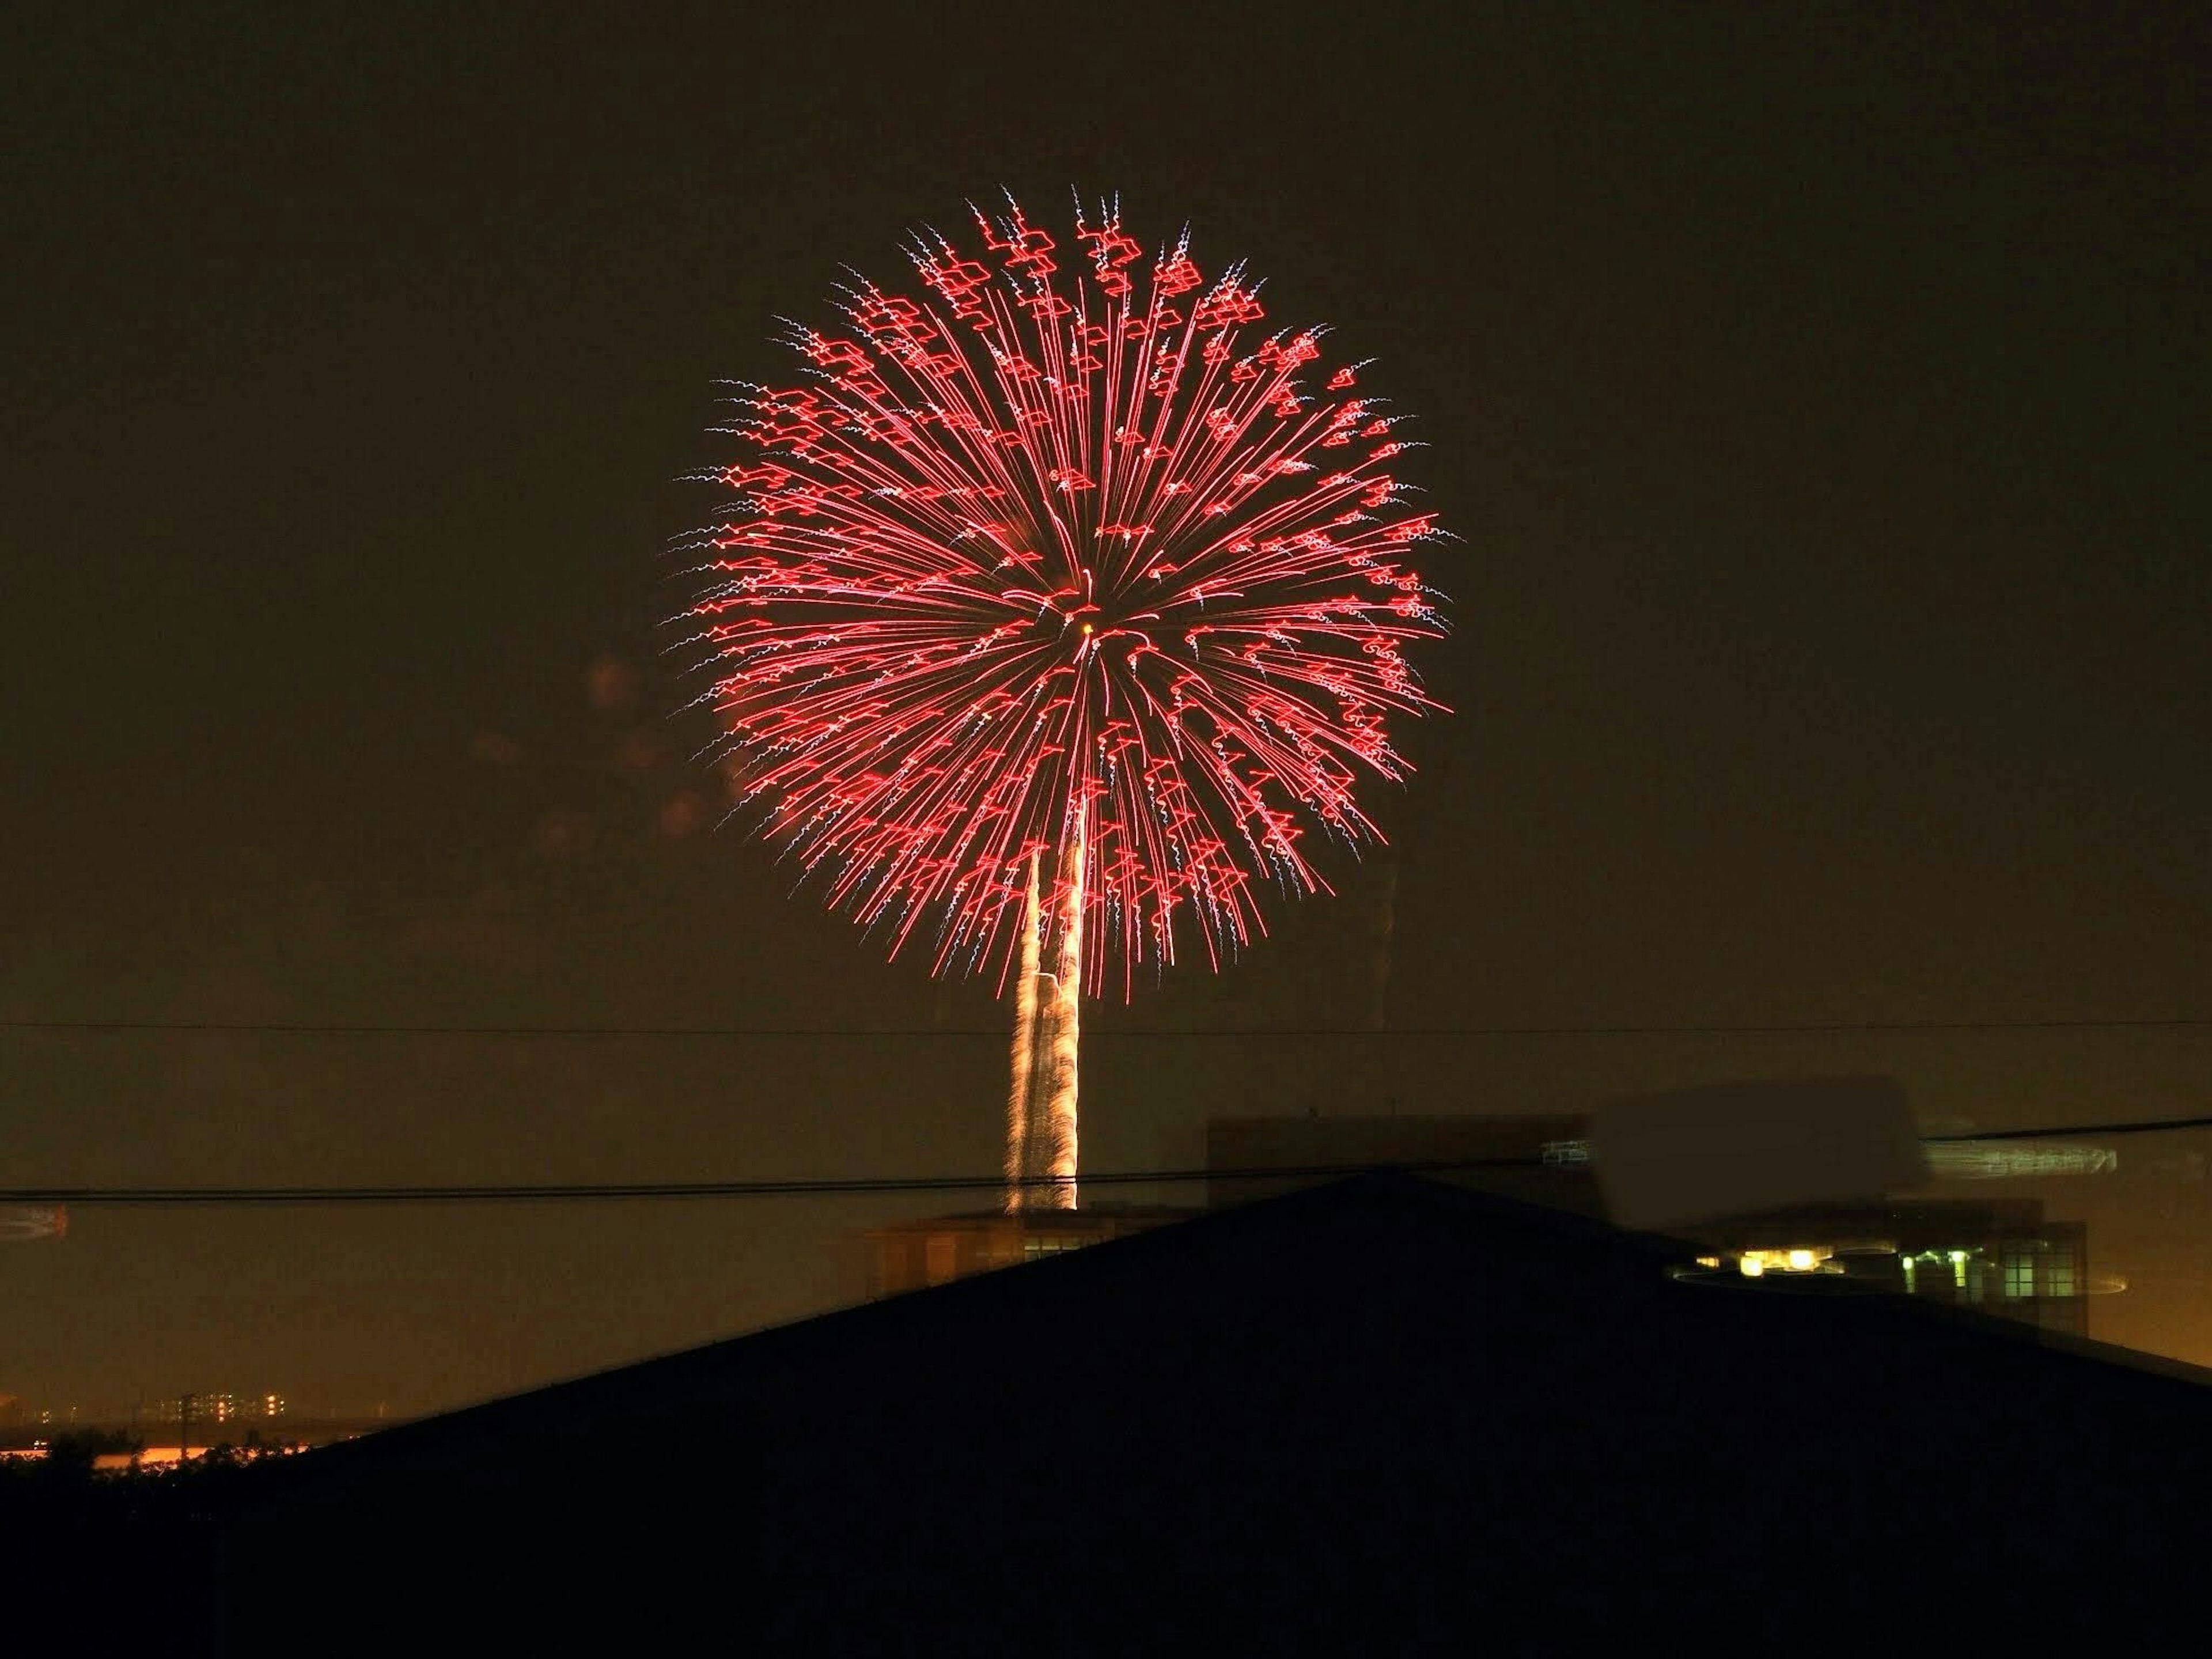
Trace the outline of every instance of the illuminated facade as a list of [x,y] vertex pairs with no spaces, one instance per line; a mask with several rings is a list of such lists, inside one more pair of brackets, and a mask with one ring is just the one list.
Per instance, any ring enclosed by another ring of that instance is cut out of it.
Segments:
[[1923,1153],[1932,1176],[1938,1179],[2008,1179],[2112,1174],[2118,1170],[2118,1154],[2115,1149],[2068,1142],[1932,1140],[1923,1144]]
[[196,1431],[217,1431],[228,1426],[271,1424],[284,1419],[289,1407],[285,1396],[276,1393],[208,1392],[157,1401],[146,1409],[146,1416],[155,1422],[174,1424],[187,1414]]

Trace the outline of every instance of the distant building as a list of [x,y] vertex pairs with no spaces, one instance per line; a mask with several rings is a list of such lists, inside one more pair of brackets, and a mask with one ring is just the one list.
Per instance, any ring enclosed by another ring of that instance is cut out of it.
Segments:
[[889,1224],[867,1231],[861,1237],[861,1295],[870,1299],[905,1293],[1139,1232],[1190,1217],[1188,1209],[1105,1205],[1075,1210],[975,1212]]
[[[1456,1167],[1434,1170],[1438,1179],[1592,1216],[1602,1213],[1587,1166],[1586,1119],[1553,1117],[1223,1118],[1208,1123],[1206,1209],[1234,1205],[1337,1178],[1337,1172],[1382,1166]],[[1143,1231],[1201,1214],[1200,1207],[1087,1205],[1074,1211],[980,1212],[888,1224],[860,1237],[857,1293],[866,1300],[902,1294]]]
[[[1217,1118],[1208,1122],[1205,1209],[1231,1206],[1336,1179],[1342,1171],[1384,1167],[1419,1167],[1441,1180],[1595,1217],[1603,1211],[1588,1169],[1587,1119],[1563,1115],[1525,1118],[1382,1117]],[[867,1300],[915,1291],[1182,1220],[1203,1212],[1198,1207],[1088,1205],[1074,1211],[978,1212],[881,1226],[861,1235],[859,1293]]]
[[2086,1336],[2090,1281],[2086,1224],[2048,1220],[2036,1199],[1976,1201],[1917,1200],[1859,1206],[1811,1206],[1735,1219],[1696,1230],[1697,1239],[1711,1249],[1698,1265],[1743,1276],[1803,1273],[1844,1276],[1904,1294],[2018,1320],[2045,1329]]
[[[1964,1307],[2076,1336],[2087,1334],[2090,1281],[2086,1226],[2046,1219],[2039,1200],[1905,1200],[1858,1206],[1802,1206],[1685,1230],[1686,1241],[1705,1251],[1683,1267],[1788,1283],[1797,1276],[1846,1277],[1863,1286]],[[1346,1171],[1411,1167],[1444,1182],[1597,1219],[1605,1214],[1590,1157],[1587,1117],[1553,1116],[1219,1117],[1207,1123],[1206,1208],[1220,1209],[1340,1179]],[[1071,1211],[981,1212],[888,1224],[861,1235],[857,1294],[868,1300],[906,1293],[1178,1222],[1200,1212],[1185,1207],[1101,1206]]]
[[213,1426],[236,1424],[274,1422],[285,1417],[290,1408],[286,1398],[278,1393],[207,1392],[157,1401],[144,1409],[147,1416],[155,1421],[176,1421],[189,1403],[191,1419],[196,1425]]
[[[158,1607],[138,1647],[170,1652],[216,1629],[225,1653],[495,1651],[727,1647],[733,1630],[766,1652],[1596,1652],[1629,1642],[1698,1653],[2172,1651],[2203,1623],[2201,1491],[2212,1473],[2212,1397],[2203,1373],[1899,1296],[1775,1294],[1738,1272],[1708,1287],[1683,1283],[1679,1243],[1431,1182],[1382,1176],[1223,1208],[1020,1272],[994,1273],[517,1396],[272,1464],[216,1516],[199,1601]],[[677,1455],[706,1425],[716,1425],[712,1458]],[[332,1577],[370,1563],[365,1591]]]
[[[1692,1266],[1745,1276],[1847,1276],[1864,1285],[1996,1315],[2053,1331],[2086,1336],[2090,1289],[2086,1225],[2046,1219],[2039,1200],[2027,1198],[1970,1201],[1905,1200],[1866,1205],[1797,1206],[1685,1230],[1707,1252]],[[1605,1213],[1591,1163],[1588,1119],[1565,1115],[1521,1117],[1214,1118],[1207,1126],[1208,1202],[1214,1208],[1334,1179],[1334,1170],[1384,1166],[1420,1168],[1432,1178],[1593,1218]],[[2036,1165],[2070,1174],[2105,1169],[2110,1155],[2087,1148],[2085,1156]],[[1985,1177],[1992,1170],[1954,1157],[1942,1165],[1949,1172]]]
[[290,1409],[285,1396],[272,1391],[252,1392],[212,1391],[156,1401],[137,1414],[137,1426],[143,1431],[157,1436],[166,1431],[176,1431],[183,1455],[218,1443],[234,1443],[251,1434],[257,1441],[276,1437]]

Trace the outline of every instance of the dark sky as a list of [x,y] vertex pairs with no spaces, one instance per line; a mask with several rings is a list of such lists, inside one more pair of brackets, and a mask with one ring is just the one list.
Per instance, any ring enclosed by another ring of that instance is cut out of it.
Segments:
[[[1325,320],[1419,418],[1433,501],[1463,541],[1430,550],[1459,631],[1421,665],[1456,715],[1413,734],[1417,781],[1376,806],[1395,851],[1219,978],[1185,971],[1094,1016],[1085,1052],[1085,1161],[1094,1169],[1191,1164],[1213,1112],[1571,1109],[1617,1090],[1788,1072],[1888,1072],[1929,1117],[2026,1125],[2203,1111],[2212,1031],[1484,1038],[1391,1036],[1438,1028],[2170,1018],[2212,1015],[2204,308],[2204,25],[2181,9],[1741,9],[1170,8],[866,9],[718,4],[584,24],[580,8],[15,7],[5,28],[7,326],[0,1018],[17,1020],[930,1029],[927,1037],[715,1040],[0,1031],[0,1170],[6,1182],[472,1181],[972,1172],[996,1166],[1004,1042],[986,987],[936,985],[788,886],[757,844],[722,834],[656,623],[679,602],[661,544],[711,505],[674,477],[710,458],[714,379],[780,374],[773,317],[815,314],[843,264],[896,276],[902,232],[1008,185],[1050,221],[1073,186],[1115,190],[1147,240],[1190,222],[1201,262],[1249,257],[1278,314]],[[0,1247],[0,1390],[56,1402],[231,1387],[413,1411],[708,1338],[834,1300],[841,1233],[931,1200],[642,1207],[78,1214],[64,1243]],[[2054,1196],[2136,1289],[2099,1306],[2097,1332],[2212,1361],[2205,1188],[2142,1182]]]

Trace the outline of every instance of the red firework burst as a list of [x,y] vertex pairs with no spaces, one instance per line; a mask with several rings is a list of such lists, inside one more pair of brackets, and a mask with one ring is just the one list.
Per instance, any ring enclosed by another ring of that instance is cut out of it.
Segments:
[[926,232],[911,250],[925,292],[903,295],[857,278],[840,296],[841,327],[792,329],[809,367],[796,387],[742,387],[735,431],[751,453],[702,477],[737,493],[697,544],[713,555],[696,605],[732,773],[745,799],[770,804],[766,824],[864,925],[887,927],[894,955],[927,922],[937,969],[1012,959],[1034,870],[1045,873],[1042,914],[1077,917],[1087,986],[1097,988],[1109,961],[1169,963],[1194,933],[1212,962],[1265,929],[1255,890],[1327,890],[1299,844],[1310,828],[1350,843],[1382,838],[1353,793],[1360,773],[1403,777],[1388,719],[1433,708],[1402,655],[1407,641],[1444,631],[1431,593],[1406,562],[1412,544],[1439,533],[1389,469],[1409,447],[1352,365],[1328,367],[1318,328],[1268,331],[1258,286],[1234,266],[1208,280],[1182,240],[1148,258],[1111,207],[1061,245],[1011,201],[1002,216],[977,215],[980,249]]

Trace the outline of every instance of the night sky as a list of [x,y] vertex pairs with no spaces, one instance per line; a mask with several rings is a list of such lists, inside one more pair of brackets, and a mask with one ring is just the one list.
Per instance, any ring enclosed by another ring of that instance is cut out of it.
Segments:
[[[568,8],[19,6],[6,26],[5,692],[0,702],[0,1185],[552,1181],[987,1173],[999,1164],[1006,1041],[989,984],[939,985],[801,894],[760,843],[714,829],[725,801],[664,650],[685,587],[663,545],[714,505],[678,474],[717,459],[715,380],[783,375],[775,317],[816,319],[844,265],[898,279],[902,234],[1010,186],[1049,223],[1077,188],[1112,191],[1148,243],[1189,224],[1201,264],[1249,258],[1278,318],[1326,321],[1433,444],[1417,471],[1458,541],[1425,549],[1458,632],[1417,662],[1454,715],[1410,732],[1411,787],[1369,792],[1391,854],[1327,866],[1344,896],[1275,909],[1277,936],[1218,977],[1185,969],[1089,1016],[1084,1068],[1086,1168],[1194,1164],[1209,1114],[1576,1110],[1617,1091],[1810,1071],[1897,1076],[1929,1122],[2025,1127],[2203,1112],[2212,1029],[1454,1036],[1473,1029],[2188,1019],[2211,1017],[2212,683],[2205,417],[2203,24],[2179,8],[1996,9],[1928,21],[1916,8],[1553,9],[1488,24],[1443,7],[916,9],[717,5],[586,25]],[[0,1246],[0,1393],[100,1408],[190,1388],[272,1390],[330,1410],[447,1405],[794,1316],[846,1295],[837,1243],[853,1227],[975,1201],[927,1198],[470,1209],[77,1211],[64,1242]],[[2096,1306],[2093,1332],[2212,1364],[2206,1186],[2136,1172],[2048,1194],[2135,1288]],[[23,1030],[21,1022],[833,1030],[836,1036],[520,1036]]]

